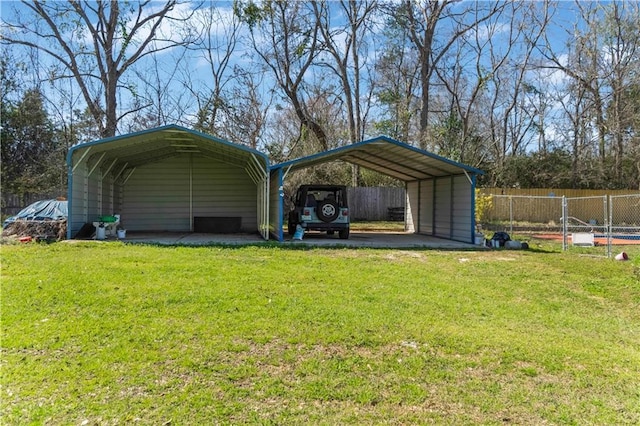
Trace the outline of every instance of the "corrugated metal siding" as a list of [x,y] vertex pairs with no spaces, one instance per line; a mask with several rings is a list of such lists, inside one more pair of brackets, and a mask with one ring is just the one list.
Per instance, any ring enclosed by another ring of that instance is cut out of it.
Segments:
[[102,215],[102,195],[100,179],[98,174],[94,172],[88,179],[87,185],[88,191],[87,197],[88,205],[87,217],[86,219],[88,223],[95,220]]
[[118,182],[114,181],[113,188],[113,207],[114,213],[121,214],[122,210],[123,202],[123,189],[122,185]]
[[451,191],[452,187],[451,182],[451,178],[446,177],[444,178],[436,179],[435,186],[435,224],[434,235],[444,238],[451,238],[451,206],[452,196]]
[[71,203],[69,213],[69,225],[70,235],[73,236],[78,232],[86,221],[85,213],[87,206],[87,197],[86,193],[87,189],[86,181],[87,167],[85,163],[81,163],[73,172],[71,183],[71,193],[70,197]]
[[241,217],[242,223],[242,232],[254,232],[258,229],[257,208],[257,188],[244,169],[222,162],[202,157],[193,157],[193,216],[220,217]]
[[406,187],[406,197],[405,220],[405,230],[408,232],[416,232],[416,229],[418,229],[418,216],[420,199],[419,198],[419,185],[417,181],[413,181],[411,182],[407,182]]
[[120,212],[115,210],[114,201],[114,187],[113,180],[112,176],[109,174],[103,177],[102,184],[102,210],[110,214],[117,214]]
[[433,219],[434,207],[433,203],[434,191],[434,180],[431,179],[420,182],[420,198],[421,202],[420,209],[420,227],[419,232],[426,234],[433,234]]
[[472,242],[472,225],[473,213],[471,207],[472,188],[470,183],[465,175],[453,177],[453,193],[452,212],[451,216],[452,220],[451,238],[455,240],[462,241]]
[[130,231],[172,231],[189,232],[192,228],[192,217],[198,216],[211,217],[241,217],[242,232],[255,232],[257,228],[256,186],[244,170],[226,163],[203,157],[194,157],[192,161],[188,155],[171,158],[160,162],[138,167],[124,186],[122,216],[123,225]]
[[102,178],[102,172],[96,164],[85,160],[78,164],[73,172],[71,187],[71,204],[69,214],[69,223],[70,235],[73,236],[79,231],[84,224],[93,222],[103,215],[118,213],[114,200],[115,186],[112,184],[113,180],[110,174]]
[[284,204],[282,203],[284,194],[281,194],[280,187],[280,177],[281,169],[278,169],[270,173],[269,202],[269,232],[277,239],[283,238],[280,220],[282,218],[284,223],[286,223],[285,212],[281,211],[284,207]]
[[124,187],[121,219],[125,228],[131,231],[190,231],[191,221],[189,214],[189,156],[181,156],[139,167],[133,173]]

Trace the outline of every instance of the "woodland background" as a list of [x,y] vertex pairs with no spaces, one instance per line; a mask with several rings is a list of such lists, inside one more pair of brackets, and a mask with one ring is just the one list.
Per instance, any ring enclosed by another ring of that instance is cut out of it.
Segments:
[[[0,47],[2,191],[22,196],[37,193],[65,194],[67,181],[66,152],[75,144],[174,123],[268,152],[274,163],[342,146],[382,134],[486,171],[479,181],[480,186],[516,188],[640,189],[640,16],[639,1],[602,2],[504,1],[283,1],[187,2],[173,1],[2,2]],[[398,186],[392,179],[342,164],[331,164],[304,172],[297,181],[323,181],[360,186]]]

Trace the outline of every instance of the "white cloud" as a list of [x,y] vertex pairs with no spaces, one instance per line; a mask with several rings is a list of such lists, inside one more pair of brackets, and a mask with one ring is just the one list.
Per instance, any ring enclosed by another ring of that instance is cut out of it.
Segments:
[[476,27],[475,29],[471,31],[471,37],[476,37],[480,42],[485,41],[491,38],[495,38],[500,36],[504,34],[508,35],[510,30],[511,24],[509,23],[498,23],[490,22],[490,23]]

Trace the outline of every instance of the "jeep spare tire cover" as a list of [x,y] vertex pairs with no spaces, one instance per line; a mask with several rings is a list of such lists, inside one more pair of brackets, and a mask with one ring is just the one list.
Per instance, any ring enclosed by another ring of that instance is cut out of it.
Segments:
[[325,222],[331,222],[337,218],[339,214],[339,209],[337,203],[333,201],[329,200],[324,200],[319,203],[316,209],[316,213],[319,219]]

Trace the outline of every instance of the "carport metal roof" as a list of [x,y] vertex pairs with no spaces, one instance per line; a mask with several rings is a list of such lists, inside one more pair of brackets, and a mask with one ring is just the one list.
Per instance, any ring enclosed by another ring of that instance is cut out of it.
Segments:
[[332,150],[274,165],[272,169],[282,168],[285,174],[292,170],[297,170],[332,161],[339,160],[358,165],[407,182],[454,175],[469,174],[485,174],[480,170],[414,147],[385,136],[381,136],[372,139]]
[[268,168],[268,157],[256,150],[216,138],[212,136],[175,125],[169,125],[152,129],[81,144],[71,147],[68,154],[67,160],[70,167],[74,168],[85,159],[90,160],[95,166],[106,165],[110,170],[129,169],[146,164],[160,161],[181,154],[195,154],[225,162],[251,171],[262,175],[266,173]]

